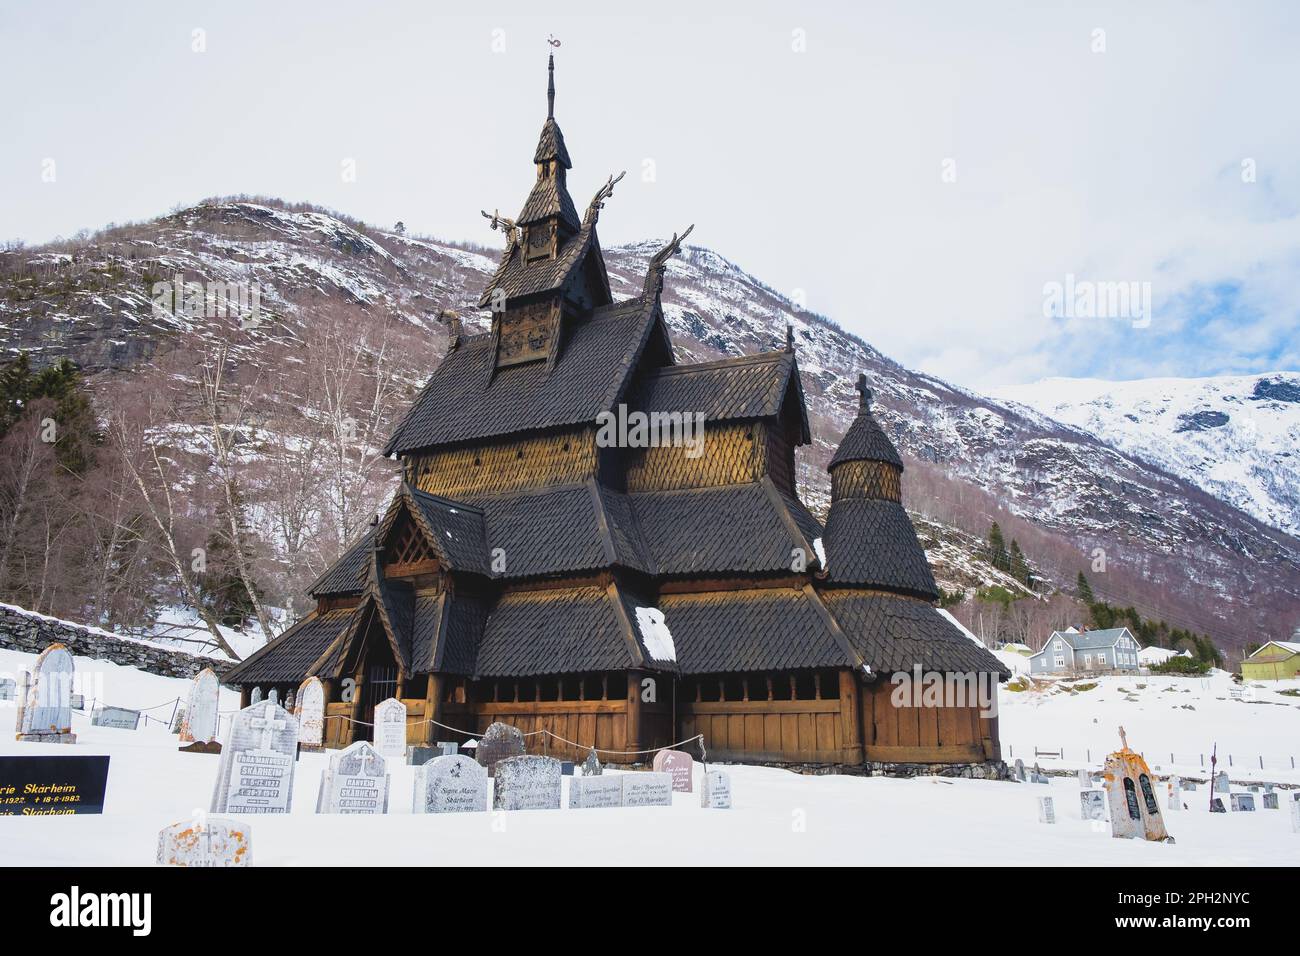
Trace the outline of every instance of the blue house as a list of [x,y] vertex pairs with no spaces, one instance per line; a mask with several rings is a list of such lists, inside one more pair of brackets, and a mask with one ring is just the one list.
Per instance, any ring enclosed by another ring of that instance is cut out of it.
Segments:
[[1126,627],[1087,631],[1079,631],[1073,628],[1053,633],[1042,650],[1030,657],[1030,675],[1098,672],[1137,672],[1140,666],[1139,657],[1140,646]]

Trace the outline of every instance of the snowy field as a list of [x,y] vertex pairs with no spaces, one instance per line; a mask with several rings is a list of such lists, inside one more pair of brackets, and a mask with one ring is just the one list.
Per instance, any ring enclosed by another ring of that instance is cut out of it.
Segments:
[[[702,810],[696,793],[675,795],[673,807],[412,816],[413,768],[394,765],[388,817],[318,816],[312,812],[326,755],[304,754],[297,766],[291,815],[251,818],[255,865],[575,864],[580,865],[734,864],[747,865],[813,864],[1186,866],[1300,865],[1300,834],[1292,833],[1287,810],[1211,816],[1205,808],[1205,787],[1187,798],[1196,808],[1167,815],[1176,846],[1115,840],[1079,818],[1077,780],[1057,777],[1047,786],[956,780],[805,776],[770,768],[729,766],[734,797],[732,810]],[[152,865],[158,830],[208,807],[219,757],[178,753],[176,738],[155,722],[135,732],[96,727],[75,715],[76,747],[18,743],[6,732],[0,746],[3,754],[108,754],[112,757],[104,815],[0,819],[0,841],[7,865]],[[1114,724],[1124,722],[1133,746],[1153,756],[1144,738],[1177,747],[1198,746],[1218,729],[1221,755],[1225,742],[1253,751],[1294,745],[1300,734],[1300,701],[1279,696],[1286,706],[1232,702],[1215,698],[1220,683],[1151,678],[1132,704],[1117,689],[1135,681],[1108,677],[1103,688],[1080,694],[1004,694],[1003,735],[1061,742],[1069,750],[1074,740],[1113,750]],[[96,674],[108,704],[147,705],[185,695],[188,683],[78,657],[78,670]],[[1038,824],[1036,797],[1049,794],[1055,797],[1057,824]],[[30,666],[33,656],[0,650],[0,672]],[[1193,702],[1196,710],[1171,710],[1166,698]],[[223,690],[221,710],[233,710],[237,697]],[[1161,692],[1162,681],[1172,681],[1179,690]]]

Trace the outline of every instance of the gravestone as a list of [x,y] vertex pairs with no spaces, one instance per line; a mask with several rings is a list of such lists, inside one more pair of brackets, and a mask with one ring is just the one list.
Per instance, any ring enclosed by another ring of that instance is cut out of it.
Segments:
[[701,798],[701,807],[706,808],[715,808],[722,809],[731,808],[732,804],[731,788],[729,776],[725,771],[707,771],[702,775]]
[[[291,688],[286,694],[284,706],[290,713],[296,713],[295,696],[295,690]],[[300,721],[300,731],[301,729],[301,719]]]
[[1014,765],[1014,776],[1016,780],[1023,783],[1027,781],[1025,767],[1022,759],[1016,758]]
[[457,754],[437,756],[417,769],[412,813],[486,812],[489,783],[488,771],[471,758]]
[[36,659],[30,679],[18,711],[17,728],[17,739],[21,741],[55,743],[76,743],[76,736],[71,729],[71,702],[74,667],[73,657],[64,644],[55,643],[48,646]]
[[1122,748],[1106,758],[1104,770],[1113,837],[1129,839],[1141,838],[1150,841],[1166,841],[1171,839],[1165,827],[1151,772],[1144,759],[1128,747],[1125,732],[1120,727]]
[[6,677],[0,677],[0,701],[15,701],[17,693],[17,683],[14,678]]
[[672,778],[672,790],[680,792],[693,792],[693,762],[690,755],[681,751],[673,750],[661,750],[655,756],[653,762],[653,770],[668,773]]
[[1216,794],[1228,794],[1232,791],[1227,771],[1221,771],[1214,776],[1213,785],[1213,792]]
[[1049,778],[1042,772],[1036,761],[1030,776],[1030,782],[1034,784],[1050,784]]
[[1167,809],[1174,811],[1179,811],[1183,810],[1182,789],[1181,779],[1175,775],[1171,775],[1166,782],[1167,788]]
[[1252,785],[1248,787],[1249,793],[1257,794],[1261,792],[1261,787],[1258,785]]
[[70,695],[70,705],[73,710],[80,711],[84,711],[85,707],[85,700],[83,695],[74,693]]
[[288,813],[290,809],[298,735],[297,720],[276,704],[267,702],[252,705],[235,713],[231,724],[230,738],[222,753],[212,801],[212,812],[253,813]]
[[328,767],[322,776],[316,809],[316,813],[359,814],[383,814],[387,812],[390,779],[383,756],[368,741],[358,741],[343,750],[330,754]]
[[571,761],[561,761],[561,770],[562,776],[566,776],[570,777],[574,776],[575,764]]
[[84,814],[99,814],[103,812],[110,758],[104,755],[76,755],[66,751],[59,755],[15,756],[0,756],[0,816],[60,816]]
[[1274,792],[1267,792],[1262,795],[1262,801],[1263,809],[1269,809],[1276,810],[1280,808],[1278,794]]
[[1091,776],[1085,768],[1078,771],[1078,781],[1081,789],[1091,789]]
[[672,806],[673,780],[672,774],[665,772],[635,772],[620,774],[618,778],[622,780],[622,803],[624,807]]
[[272,688],[268,693],[266,699],[268,702],[279,705],[280,701],[279,700],[278,689]]
[[396,698],[389,698],[377,704],[374,710],[374,719],[373,736],[375,748],[384,756],[400,760],[404,758],[406,747],[407,713],[406,706]]
[[106,705],[97,705],[92,712],[91,719],[92,726],[108,727],[112,728],[137,730],[140,716],[140,711]]
[[255,686],[250,694],[250,704],[260,703],[263,699],[263,693],[261,688]]
[[573,778],[570,783],[568,807],[572,809],[602,808],[619,807],[623,805],[623,785],[620,777],[625,775],[585,775]]
[[201,822],[179,822],[160,830],[156,862],[160,865],[191,867],[241,867],[251,865],[251,829],[247,824],[220,818],[208,817]]
[[1055,824],[1054,802],[1052,797],[1038,797],[1038,804],[1039,822],[1046,824]]
[[1210,809],[1212,813],[1226,813],[1227,811],[1221,798],[1215,796],[1212,800]]
[[1182,785],[1184,790],[1193,792],[1197,792],[1199,788],[1199,784],[1193,780],[1185,780]]
[[561,762],[554,758],[536,755],[521,755],[499,760],[495,766],[495,784],[493,807],[498,810],[560,809],[561,804]]
[[211,743],[216,739],[218,723],[219,682],[212,668],[204,668],[192,681],[182,720],[179,739],[181,743]]
[[1253,812],[1256,810],[1254,794],[1248,793],[1232,793],[1230,797],[1231,808],[1233,812]]
[[413,745],[407,748],[406,757],[406,761],[407,765],[419,768],[425,765],[436,756],[440,755],[439,752],[432,747],[417,745]]
[[318,751],[322,748],[325,716],[325,692],[323,684],[318,677],[311,676],[300,684],[297,696],[297,714],[299,722],[299,740],[303,750]]
[[1106,805],[1106,792],[1101,789],[1089,789],[1080,792],[1080,813],[1083,820],[1103,821],[1107,820]]
[[440,756],[454,756],[459,754],[459,744],[454,741],[439,741],[437,744]]
[[583,777],[599,776],[603,773],[603,769],[597,756],[596,750],[592,748],[589,753],[583,764]]
[[1300,833],[1300,799],[1289,801],[1291,824],[1294,833]]
[[523,755],[526,751],[523,733],[513,726],[501,723],[493,723],[487,729],[478,742],[475,754],[477,762],[486,768],[490,776],[494,775],[495,765],[501,760]]

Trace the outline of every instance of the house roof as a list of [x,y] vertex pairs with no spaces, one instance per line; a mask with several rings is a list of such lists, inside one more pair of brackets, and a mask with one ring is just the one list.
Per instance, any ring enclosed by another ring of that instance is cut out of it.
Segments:
[[854,585],[895,590],[933,600],[939,597],[933,574],[906,511],[900,503],[882,499],[840,498],[833,501],[827,517],[824,545],[827,561],[827,581],[837,585]]
[[[1059,639],[1063,641],[1074,650],[1087,650],[1112,647],[1126,634],[1131,637],[1126,627],[1086,631],[1055,631],[1048,640]],[[1049,650],[1046,644],[1043,649],[1033,656],[1039,656]]]
[[1255,657],[1263,652],[1267,648],[1271,646],[1279,648],[1291,655],[1300,654],[1300,643],[1287,641],[1268,641],[1249,656],[1248,660]]
[[648,374],[630,403],[636,409],[647,412],[679,412],[702,413],[707,421],[762,418],[778,415],[792,382],[797,392],[802,427],[801,443],[811,441],[806,407],[799,379],[795,354],[788,351],[774,351],[704,363],[665,367]]
[[427,446],[510,435],[519,432],[594,422],[598,413],[613,408],[624,396],[630,377],[658,319],[657,300],[643,296],[595,310],[588,319],[566,325],[567,340],[550,370],[543,361],[502,367],[489,377],[494,358],[490,333],[462,338],[458,347],[447,354],[389,440],[384,454],[402,455]]
[[303,679],[312,665],[347,626],[354,613],[352,609],[334,609],[321,614],[313,611],[232,668],[222,678],[223,683],[239,686],[288,682],[297,683]]
[[856,660],[811,587],[780,587],[745,590],[661,595],[658,603],[672,636],[682,674],[694,674],[855,666]]
[[899,596],[855,590],[834,589],[821,592],[821,598],[865,664],[880,675],[909,670],[918,665],[925,671],[948,673],[994,673],[1009,679],[1010,671],[988,650],[971,640],[928,603]]

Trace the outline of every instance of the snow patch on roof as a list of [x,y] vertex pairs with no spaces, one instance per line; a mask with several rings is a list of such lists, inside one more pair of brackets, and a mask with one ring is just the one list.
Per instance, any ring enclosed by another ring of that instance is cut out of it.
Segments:
[[635,612],[636,618],[646,651],[653,660],[664,662],[676,662],[675,647],[672,636],[666,624],[662,611],[654,607],[636,607]]

